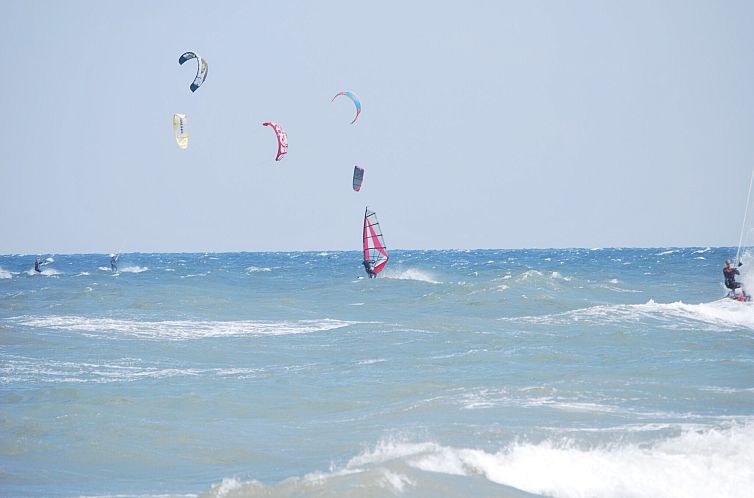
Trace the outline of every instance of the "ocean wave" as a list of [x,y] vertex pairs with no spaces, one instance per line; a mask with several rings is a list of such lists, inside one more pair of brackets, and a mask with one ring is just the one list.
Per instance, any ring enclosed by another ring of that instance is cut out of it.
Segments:
[[435,284],[439,284],[443,283],[434,279],[432,275],[424,271],[416,269],[407,269],[402,271],[394,270],[386,270],[381,276],[386,279],[405,280],[411,280],[425,282]]
[[166,321],[148,321],[101,318],[90,318],[78,316],[65,316],[31,317],[27,316],[7,319],[21,325],[42,328],[80,332],[92,336],[104,336],[112,338],[131,337],[150,340],[185,340],[224,337],[253,336],[270,336],[315,333],[345,327],[359,322],[351,322],[331,319],[288,321],[255,321],[251,320],[231,321],[198,321],[188,320]]
[[45,276],[55,276],[60,275],[63,273],[52,268],[48,268],[40,272],[36,272],[33,268],[29,270],[25,273],[30,276],[38,275]]
[[461,475],[481,475],[492,481],[526,491],[558,498],[572,498],[588,496],[621,497],[745,497],[754,489],[754,474],[749,470],[754,457],[754,429],[750,426],[735,426],[727,428],[714,428],[701,431],[687,431],[678,436],[663,439],[651,444],[616,444],[601,446],[580,446],[572,441],[547,441],[537,444],[515,443],[496,453],[473,449],[458,449],[432,445],[411,448],[389,447],[381,455],[393,453],[409,459],[412,466],[423,470]]
[[176,377],[190,377],[211,376],[242,379],[256,378],[266,374],[266,370],[262,368],[179,368],[145,364],[140,361],[127,358],[119,360],[99,363],[63,361],[14,356],[6,356],[0,370],[0,383],[11,384],[45,383],[60,384],[81,384],[85,383],[102,384],[132,382],[144,379],[156,379]]
[[12,278],[12,274],[1,267],[0,268],[0,279],[10,279]]
[[472,448],[458,448],[431,442],[414,442],[388,439],[350,459],[346,464],[326,472],[315,472],[287,479],[276,485],[265,485],[256,480],[242,481],[237,478],[228,478],[212,487],[208,495],[218,497],[253,496],[285,497],[305,495],[318,496],[380,496],[405,494],[412,496],[481,496],[524,497],[530,493],[558,498],[600,497],[605,498],[707,498],[711,496],[730,498],[748,498],[754,488],[754,473],[750,470],[754,457],[754,425],[731,424],[727,426],[688,429],[641,444],[621,441],[599,444],[578,442],[572,436],[564,440],[549,439],[538,443],[515,442],[494,451]]
[[251,266],[246,268],[247,273],[266,272],[271,272],[272,270],[271,268],[265,267],[260,268],[255,266]]
[[133,266],[128,266],[120,269],[119,268],[119,272],[124,273],[141,273],[147,271],[148,271],[149,267]]
[[510,317],[499,318],[504,321],[519,321],[538,324],[558,325],[571,324],[575,322],[616,323],[635,322],[642,319],[664,320],[670,322],[668,325],[672,327],[681,324],[685,321],[694,322],[701,322],[716,326],[727,327],[742,327],[754,329],[754,303],[742,303],[725,298],[714,302],[697,304],[687,304],[679,301],[672,303],[657,303],[651,300],[644,304],[624,305],[602,305],[589,307],[556,314],[536,316]]

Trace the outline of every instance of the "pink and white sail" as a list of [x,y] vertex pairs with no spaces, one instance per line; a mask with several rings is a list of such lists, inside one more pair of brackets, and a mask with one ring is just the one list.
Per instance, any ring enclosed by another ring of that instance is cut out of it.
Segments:
[[364,260],[370,262],[372,271],[377,274],[383,270],[389,259],[388,251],[385,245],[383,235],[375,213],[367,207],[365,211],[363,234],[363,242]]

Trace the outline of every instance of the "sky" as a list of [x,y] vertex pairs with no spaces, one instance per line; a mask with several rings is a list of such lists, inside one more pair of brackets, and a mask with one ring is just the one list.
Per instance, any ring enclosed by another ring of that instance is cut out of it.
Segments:
[[[754,159],[754,1],[384,1],[380,2],[236,1],[135,1],[129,2],[4,0],[0,8],[0,114],[0,253],[59,253],[359,250],[365,206],[377,212],[388,247],[410,249],[735,246],[738,242]],[[189,91],[197,66],[177,63],[185,50],[199,53],[209,62],[209,77],[196,93]],[[189,115],[190,148],[180,151],[172,135],[172,117],[177,111]],[[277,140],[265,121],[279,122],[289,134],[288,157],[276,163]],[[333,95],[346,89],[360,96],[364,112],[353,126],[354,105]],[[358,194],[350,188],[355,164],[365,168],[364,186]]]

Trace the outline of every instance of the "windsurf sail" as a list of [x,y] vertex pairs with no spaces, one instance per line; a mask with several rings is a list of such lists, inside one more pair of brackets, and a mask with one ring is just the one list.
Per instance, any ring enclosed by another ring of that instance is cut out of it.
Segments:
[[353,103],[356,109],[356,114],[354,118],[351,122],[351,124],[354,124],[358,118],[361,112],[361,105],[360,101],[356,95],[349,91],[338,92],[332,99],[331,102],[335,100],[339,96],[345,96],[349,98]]
[[369,263],[374,274],[378,274],[383,270],[389,259],[388,251],[385,245],[383,235],[375,212],[370,210],[367,206],[365,212],[363,230],[363,249],[364,261]]
[[353,179],[353,190],[357,192],[360,191],[363,181],[364,173],[364,169],[358,166],[354,166]]
[[189,136],[187,128],[187,119],[185,114],[175,113],[173,119],[173,125],[174,135],[177,145],[182,149],[186,149],[188,146],[188,142]]
[[284,158],[287,153],[288,145],[287,133],[283,129],[280,125],[272,122],[265,122],[262,126],[268,126],[272,127],[276,134],[278,142],[278,150],[276,158],[276,161],[279,161]]
[[189,51],[182,54],[179,59],[179,64],[182,65],[189,60],[193,59],[197,59],[197,72],[194,80],[190,86],[191,91],[194,92],[204,83],[208,73],[208,64],[202,57],[194,52]]

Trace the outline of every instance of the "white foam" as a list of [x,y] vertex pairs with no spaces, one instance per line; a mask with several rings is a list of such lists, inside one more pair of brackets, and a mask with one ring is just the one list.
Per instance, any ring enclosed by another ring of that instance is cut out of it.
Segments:
[[54,276],[59,275],[62,273],[52,268],[48,268],[40,272],[37,272],[33,269],[28,270],[26,273],[31,276],[35,275],[48,276]]
[[349,461],[348,467],[378,465],[394,460],[401,460],[420,470],[462,476],[480,475],[491,481],[533,493],[559,498],[599,497],[604,498],[707,498],[712,497],[749,498],[754,487],[754,426],[737,425],[721,428],[710,428],[682,431],[680,435],[663,438],[648,444],[614,443],[599,445],[578,444],[572,440],[535,443],[513,443],[494,453],[476,449],[461,449],[430,443],[382,442],[375,448]]
[[373,359],[361,360],[356,363],[359,365],[369,365],[386,362],[388,360],[386,360],[382,358],[377,358],[379,359]]
[[[138,360],[124,359],[115,362],[103,363],[71,362],[51,360],[41,361],[37,358],[19,357],[8,357],[0,370],[0,383],[33,383],[44,382],[56,384],[79,383],[88,383],[101,384],[130,382],[146,379],[154,379],[180,377],[196,377],[205,376],[230,377],[238,379],[256,378],[266,373],[264,368],[168,368],[157,365],[144,364]],[[285,366],[286,371],[306,369],[306,366]]]
[[403,492],[406,485],[412,486],[416,486],[416,482],[403,474],[396,473],[384,468],[382,478],[378,480],[378,485],[386,489],[392,493],[390,494],[399,494]]
[[678,251],[675,250],[668,250],[655,254],[658,256],[669,255],[674,253]]
[[219,498],[227,496],[229,493],[242,487],[242,483],[236,478],[234,477],[232,478],[224,478],[220,484],[214,485],[212,486],[212,490],[215,495]]
[[0,279],[10,279],[12,278],[12,274],[1,267],[0,268]]
[[190,320],[168,321],[147,321],[100,318],[89,318],[77,316],[50,316],[48,317],[20,317],[11,319],[22,325],[44,328],[75,331],[90,335],[105,335],[113,338],[130,337],[151,340],[185,340],[218,337],[257,336],[271,336],[312,333],[326,331],[344,327],[356,323],[332,319],[288,321],[255,321],[251,320],[231,321],[196,321]]
[[266,267],[260,268],[253,266],[251,266],[246,268],[247,273],[266,272],[272,272],[271,268]]
[[130,266],[119,269],[119,272],[132,273],[140,273],[144,272],[148,270],[148,267],[133,266]]
[[109,267],[100,266],[100,267],[96,268],[100,271],[111,271],[111,268]]
[[678,320],[702,322],[719,327],[743,327],[754,329],[754,303],[742,303],[725,298],[714,302],[697,304],[687,304],[682,302],[666,303],[657,303],[650,299],[646,304],[628,305],[600,305],[551,315],[516,317],[518,318],[499,318],[505,321],[524,321],[532,323],[553,324],[564,324],[582,321],[588,322],[613,323],[633,322],[643,319],[663,320],[669,322],[667,326],[674,327],[679,325]]
[[411,280],[425,282],[435,284],[440,284],[442,283],[434,279],[432,275],[427,272],[412,268],[401,271],[395,270],[387,270],[381,274],[382,277],[387,279],[406,280]]
[[534,277],[542,277],[543,275],[542,273],[536,270],[528,270],[522,274],[519,278],[520,281],[524,281]]

